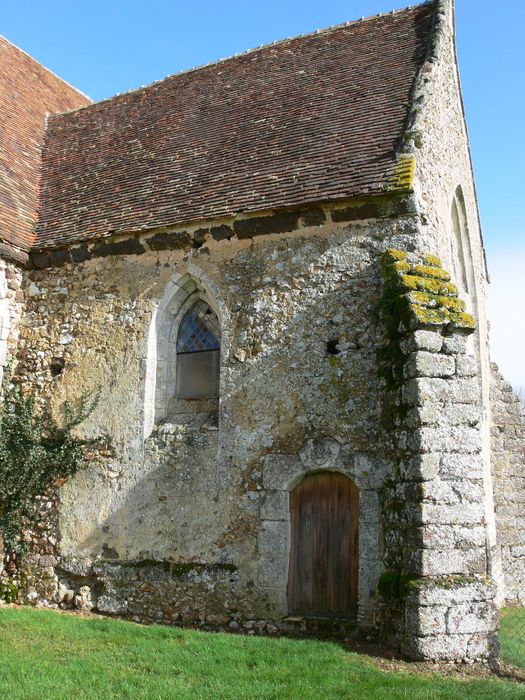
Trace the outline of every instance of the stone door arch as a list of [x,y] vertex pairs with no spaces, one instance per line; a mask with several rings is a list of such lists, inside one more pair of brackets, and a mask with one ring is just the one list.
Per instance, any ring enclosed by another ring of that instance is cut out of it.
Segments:
[[290,612],[310,616],[356,617],[358,600],[359,552],[359,490],[350,478],[338,472],[323,471],[307,474],[290,493],[291,538],[288,585],[288,604]]

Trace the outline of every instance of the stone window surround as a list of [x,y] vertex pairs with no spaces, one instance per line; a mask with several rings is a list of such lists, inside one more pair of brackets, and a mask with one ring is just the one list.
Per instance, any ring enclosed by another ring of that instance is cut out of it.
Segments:
[[469,313],[476,307],[475,301],[472,297],[475,293],[475,285],[473,272],[471,265],[472,256],[467,218],[462,189],[458,184],[453,196],[450,208],[451,234],[451,247],[452,267],[460,296],[466,303]]
[[176,381],[176,344],[179,325],[187,312],[198,299],[203,299],[217,316],[221,330],[221,367],[227,354],[228,342],[228,312],[217,287],[197,266],[191,264],[174,272],[152,314],[147,341],[144,398],[144,439],[148,438],[156,425],[168,416],[170,400],[175,391]]
[[291,533],[289,494],[307,474],[325,471],[334,471],[349,477],[359,489],[359,567],[358,590],[358,620],[362,626],[372,626],[374,611],[373,598],[379,577],[384,569],[381,559],[381,511],[379,491],[387,473],[387,465],[380,459],[342,447],[334,438],[323,437],[308,441],[298,455],[269,454],[265,460],[263,479],[264,495],[261,508],[261,523],[258,536],[259,561],[257,586],[272,600],[283,616],[288,614],[287,592]]

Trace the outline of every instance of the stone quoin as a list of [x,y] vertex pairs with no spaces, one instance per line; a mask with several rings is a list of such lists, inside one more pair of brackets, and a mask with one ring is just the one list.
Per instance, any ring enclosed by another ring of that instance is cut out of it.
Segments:
[[487,274],[455,52],[453,1],[440,0],[267,45],[95,104],[0,37],[0,362],[14,373],[10,379],[60,426],[67,406],[91,405],[72,433],[84,448],[83,466],[71,477],[54,481],[35,501],[40,522],[20,533],[26,552],[17,554],[4,547],[0,585],[16,602],[97,611],[130,619],[271,634],[364,630],[414,658],[461,661],[488,659],[497,653],[498,605],[525,603],[525,525],[520,507],[525,498],[525,410],[490,360],[486,303]]

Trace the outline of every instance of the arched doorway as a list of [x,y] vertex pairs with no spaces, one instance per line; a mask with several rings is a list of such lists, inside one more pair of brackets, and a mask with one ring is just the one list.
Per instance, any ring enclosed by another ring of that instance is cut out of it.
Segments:
[[315,616],[355,617],[357,613],[358,583],[359,492],[352,480],[342,474],[334,472],[317,472],[306,476],[290,494],[291,530],[291,543],[288,588],[288,604],[291,613]]

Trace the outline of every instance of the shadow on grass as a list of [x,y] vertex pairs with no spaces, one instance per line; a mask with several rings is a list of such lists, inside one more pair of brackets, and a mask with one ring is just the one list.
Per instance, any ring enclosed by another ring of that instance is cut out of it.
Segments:
[[347,644],[303,639],[270,638],[195,631],[155,625],[148,627],[122,621],[24,608],[0,608],[0,689],[9,699],[86,700],[127,698],[207,700],[211,698],[254,700],[294,700],[354,698],[377,700],[462,700],[466,696],[484,699],[524,697],[523,686],[508,679],[497,678],[486,668],[439,666],[370,656],[362,646],[358,653]]

